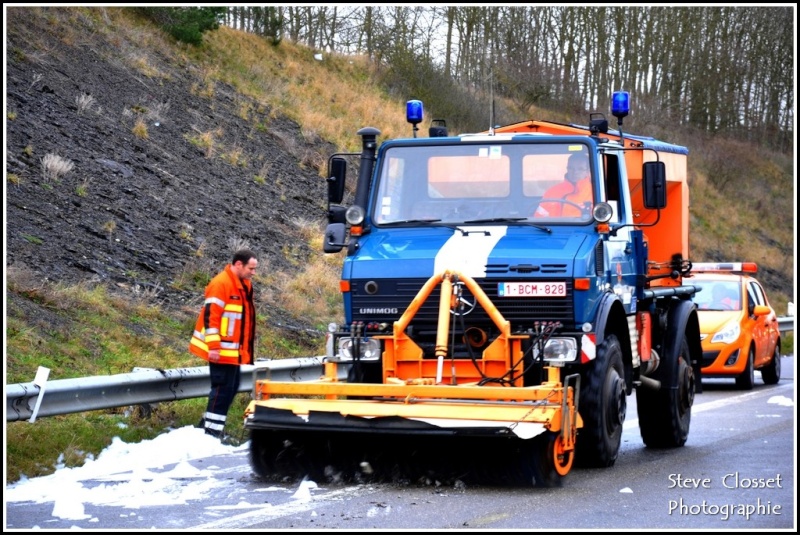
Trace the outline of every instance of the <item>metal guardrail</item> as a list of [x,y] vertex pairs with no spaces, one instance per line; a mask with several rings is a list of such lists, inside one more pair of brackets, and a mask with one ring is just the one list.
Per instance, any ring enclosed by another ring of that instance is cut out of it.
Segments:
[[777,318],[779,326],[780,333],[790,332],[794,331],[795,321],[795,316],[785,316],[783,317],[779,317]]
[[[87,411],[171,401],[208,396],[210,386],[209,369],[207,365],[201,367],[163,370],[147,368],[137,368],[131,373],[122,374],[6,385],[6,421],[30,420],[33,416],[39,417],[60,415]],[[259,361],[254,365],[242,365],[240,392],[252,391],[256,377],[268,376],[276,380],[297,382],[315,380],[324,374],[323,356],[295,359]],[[346,369],[340,366],[341,379],[346,378]]]
[[[35,416],[42,417],[121,407],[202,397],[208,395],[210,384],[208,365],[200,367],[165,370],[136,368],[132,373],[124,374],[16,384],[6,385],[6,421],[28,420]],[[315,380],[324,374],[323,356],[295,359],[261,361],[249,366],[243,366],[239,392],[251,391],[258,373],[270,374],[273,379],[283,381],[304,381]],[[778,317],[780,333],[794,332],[795,316]],[[346,368],[339,366],[341,379],[345,378]]]

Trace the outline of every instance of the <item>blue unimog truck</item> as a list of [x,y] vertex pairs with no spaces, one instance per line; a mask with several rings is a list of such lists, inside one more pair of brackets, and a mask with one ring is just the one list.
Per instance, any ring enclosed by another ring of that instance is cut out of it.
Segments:
[[[457,477],[479,480],[488,473],[526,485],[557,486],[575,463],[606,468],[617,460],[629,394],[636,393],[639,425],[644,444],[649,447],[679,447],[687,441],[694,393],[699,390],[701,351],[697,313],[691,298],[696,289],[682,280],[692,269],[688,254],[687,148],[645,137],[622,134],[622,120],[628,113],[628,93],[618,91],[612,98],[612,113],[618,120],[618,130],[609,130],[605,116],[592,113],[588,127],[531,120],[476,134],[450,136],[442,122],[434,122],[427,138],[415,135],[422,120],[422,102],[410,100],[406,106],[414,137],[378,142],[378,129],[361,128],[362,145],[355,189],[346,183],[348,161],[355,155],[334,155],[330,162],[328,224],[324,241],[325,253],[344,252],[341,286],[345,324],[331,324],[327,339],[326,374],[317,381],[298,383],[258,380],[244,422],[251,435],[251,461],[257,474],[329,477],[333,474],[392,472],[399,465],[459,466]],[[575,156],[589,165],[592,197],[584,202],[544,197],[548,188],[563,181],[568,158]],[[562,206],[542,217],[537,206]]]

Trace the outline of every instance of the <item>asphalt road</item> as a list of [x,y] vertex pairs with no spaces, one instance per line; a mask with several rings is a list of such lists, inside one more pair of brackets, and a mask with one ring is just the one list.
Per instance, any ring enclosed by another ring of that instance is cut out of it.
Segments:
[[6,505],[6,524],[9,529],[134,529],[251,530],[466,529],[489,530],[616,529],[722,530],[743,529],[796,530],[795,382],[793,357],[783,357],[782,381],[776,385],[764,385],[757,372],[755,389],[747,392],[736,390],[732,380],[704,380],[704,393],[695,397],[689,439],[683,448],[653,451],[642,446],[636,419],[635,396],[630,396],[621,452],[615,465],[607,469],[572,469],[559,489],[542,489],[422,485],[323,485],[310,489],[298,484],[283,486],[266,485],[251,474],[246,450],[215,458],[192,461],[200,469],[214,468],[212,477],[220,479],[210,496],[178,506],[155,506],[131,510],[121,507],[85,506],[93,521],[61,520],[52,516],[53,504],[12,503]]

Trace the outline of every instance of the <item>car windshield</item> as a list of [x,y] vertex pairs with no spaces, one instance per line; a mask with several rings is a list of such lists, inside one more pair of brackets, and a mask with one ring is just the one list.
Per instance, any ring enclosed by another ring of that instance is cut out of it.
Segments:
[[742,305],[741,292],[741,286],[737,283],[733,281],[705,280],[693,280],[691,284],[702,289],[694,295],[693,300],[697,305],[699,310],[724,311],[737,310],[741,310]]
[[483,140],[466,140],[461,143],[424,146],[393,146],[385,150],[380,168],[378,189],[373,201],[372,220],[376,225],[397,224],[404,221],[439,220],[435,225],[476,224],[545,223],[549,225],[560,223],[586,223],[592,220],[591,209],[594,197],[588,147],[579,143],[521,144],[489,139]]

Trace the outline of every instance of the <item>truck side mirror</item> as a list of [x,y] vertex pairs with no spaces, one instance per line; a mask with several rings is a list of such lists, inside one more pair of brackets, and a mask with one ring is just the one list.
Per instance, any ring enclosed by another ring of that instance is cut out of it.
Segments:
[[448,131],[445,120],[441,119],[433,119],[429,131],[429,137],[448,137]]
[[328,223],[344,223],[347,221],[345,216],[347,208],[342,206],[334,205],[329,207],[328,214]]
[[346,233],[346,225],[343,223],[332,223],[327,226],[324,237],[323,244],[323,251],[326,253],[333,253],[341,251],[345,244],[344,242]]
[[643,163],[643,179],[644,187],[643,192],[644,200],[644,206],[649,209],[663,209],[666,205],[666,170],[664,162],[660,161],[652,161]]
[[335,157],[331,159],[329,167],[329,178],[327,179],[328,187],[328,199],[329,203],[337,204],[341,203],[344,196],[344,192],[347,166],[345,158]]

